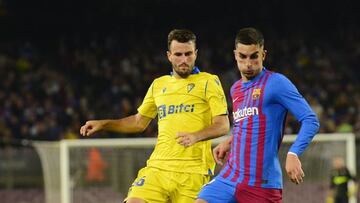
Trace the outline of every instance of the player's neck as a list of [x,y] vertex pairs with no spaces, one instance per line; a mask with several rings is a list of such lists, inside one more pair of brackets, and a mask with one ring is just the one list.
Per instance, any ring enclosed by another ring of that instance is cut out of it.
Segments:
[[242,77],[242,82],[246,82],[244,83],[251,81],[259,75],[258,73],[257,75],[256,75],[252,77],[247,77],[242,75],[242,76],[241,79]]
[[247,77],[241,73],[241,76],[242,82],[246,82],[245,83],[253,80],[261,74],[263,70],[263,67],[260,71],[251,77]]
[[185,79],[189,77],[190,75],[191,74],[184,76],[179,75],[176,71],[173,71],[173,72],[172,76],[176,79]]

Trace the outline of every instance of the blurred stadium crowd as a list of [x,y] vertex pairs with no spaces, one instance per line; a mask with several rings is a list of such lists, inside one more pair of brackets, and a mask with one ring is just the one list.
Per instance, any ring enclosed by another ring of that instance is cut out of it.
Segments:
[[[199,54],[197,64],[201,70],[219,75],[229,102],[229,112],[232,112],[229,94],[230,85],[240,77],[232,53],[236,30],[244,26],[256,26],[265,33],[265,48],[269,51],[265,63],[268,69],[282,73],[289,77],[318,114],[321,124],[320,133],[353,132],[360,136],[360,79],[359,75],[360,41],[360,31],[355,23],[341,24],[339,17],[319,27],[313,26],[297,27],[302,17],[297,18],[291,22],[284,22],[276,26],[265,23],[285,17],[292,12],[276,16],[261,15],[261,11],[269,9],[269,5],[261,6],[257,18],[246,17],[247,13],[234,18],[236,8],[219,9],[218,12],[233,13],[226,17],[213,17],[204,22],[211,13],[192,17],[200,19],[189,24],[181,18],[171,19],[178,23],[171,24],[170,19],[163,19],[164,25],[159,22],[161,15],[142,9],[141,23],[136,22],[139,17],[132,13],[131,1],[125,1],[121,16],[114,16],[115,21],[106,18],[109,28],[105,29],[98,17],[114,8],[108,5],[92,18],[88,13],[95,10],[91,5],[81,12],[80,19],[85,19],[83,25],[76,21],[71,25],[72,17],[64,17],[66,26],[60,23],[60,19],[54,17],[59,13],[40,10],[44,13],[36,15],[37,10],[30,11],[35,20],[21,24],[23,29],[13,26],[13,22],[18,23],[28,16],[26,9],[18,10],[3,4],[0,15],[0,22],[9,26],[9,32],[1,33],[0,46],[0,140],[7,141],[18,139],[47,140],[72,139],[79,138],[79,126],[89,119],[116,118],[125,116],[136,112],[150,84],[155,77],[169,73],[172,69],[166,58],[166,35],[172,28],[185,27],[194,30],[198,37]],[[299,126],[292,116],[288,116],[286,134],[296,133]],[[156,121],[143,133],[135,136],[156,137]],[[99,133],[98,137],[122,137],[131,135],[119,135],[108,133]],[[168,4],[161,10],[167,14],[171,13]],[[201,8],[201,4],[193,4],[195,10]],[[217,5],[210,5],[210,11],[215,10]],[[251,19],[250,23],[244,23],[241,19]],[[68,32],[57,32],[62,29],[68,29]],[[313,18],[307,17],[307,22],[311,22]],[[46,21],[46,14],[52,20]],[[91,29],[94,24],[99,27]]]
[[[47,49],[31,41],[17,43],[9,42],[0,44],[0,133],[2,138],[53,140],[78,137],[78,131],[81,124],[87,119],[116,118],[135,113],[152,80],[158,76],[169,73],[171,69],[166,57],[165,49],[145,40],[146,38],[134,39],[130,42],[131,37],[119,39],[113,36],[108,36],[103,39],[95,38],[91,39],[59,39],[55,42],[54,49]],[[286,39],[267,39],[268,57],[265,63],[268,69],[284,73],[296,84],[300,91],[309,101],[321,120],[321,133],[344,132],[354,132],[360,135],[360,79],[358,75],[357,67],[360,56],[360,40],[354,36],[348,36],[342,42],[344,47],[339,48],[324,41],[307,41],[297,36],[292,36]],[[219,75],[228,97],[229,86],[240,77],[232,56],[232,40],[224,40],[220,42],[227,46],[219,46],[210,42],[199,47],[198,66],[205,70]],[[293,118],[289,116],[286,133],[295,133],[298,127]],[[156,135],[156,122],[142,135],[151,137]],[[122,40],[127,41],[131,46],[122,45]]]

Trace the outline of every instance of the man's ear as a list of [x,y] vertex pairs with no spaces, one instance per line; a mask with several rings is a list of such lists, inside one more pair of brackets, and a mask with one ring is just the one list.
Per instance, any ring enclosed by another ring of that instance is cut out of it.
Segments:
[[167,57],[170,62],[171,62],[171,57],[170,59],[171,55],[171,52],[169,51],[167,51]]
[[267,53],[267,50],[263,50],[263,59],[262,60],[264,61],[266,57]]

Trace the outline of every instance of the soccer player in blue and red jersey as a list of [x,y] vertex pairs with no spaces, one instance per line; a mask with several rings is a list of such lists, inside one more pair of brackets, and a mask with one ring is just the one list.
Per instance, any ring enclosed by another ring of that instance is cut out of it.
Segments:
[[296,140],[289,150],[286,160],[286,172],[293,183],[300,184],[303,180],[304,174],[299,157],[305,150],[319,129],[319,122],[315,114],[307,102],[298,91],[291,81],[283,75],[268,70],[262,65],[266,55],[264,48],[264,38],[261,32],[253,28],[244,28],[239,31],[236,37],[234,55],[242,78],[234,83],[231,89],[231,95],[233,103],[233,126],[231,138],[218,145],[213,152],[216,162],[221,164],[227,151],[231,151],[226,164],[221,171],[209,184],[205,185],[198,196],[197,203],[229,203],[233,202],[246,203],[282,203],[282,173],[278,158],[278,151],[283,138],[286,115],[289,110],[301,124],[301,127]]

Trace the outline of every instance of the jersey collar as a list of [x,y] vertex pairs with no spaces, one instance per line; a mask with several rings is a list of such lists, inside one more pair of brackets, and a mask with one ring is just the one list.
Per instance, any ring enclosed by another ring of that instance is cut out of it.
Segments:
[[246,86],[251,84],[259,80],[259,78],[260,78],[264,75],[267,70],[265,67],[263,67],[261,72],[251,80],[246,82],[242,82],[242,84]]
[[[196,66],[194,66],[191,74],[199,74],[200,72],[199,68]],[[173,76],[173,71],[172,72],[171,70],[170,75]]]

